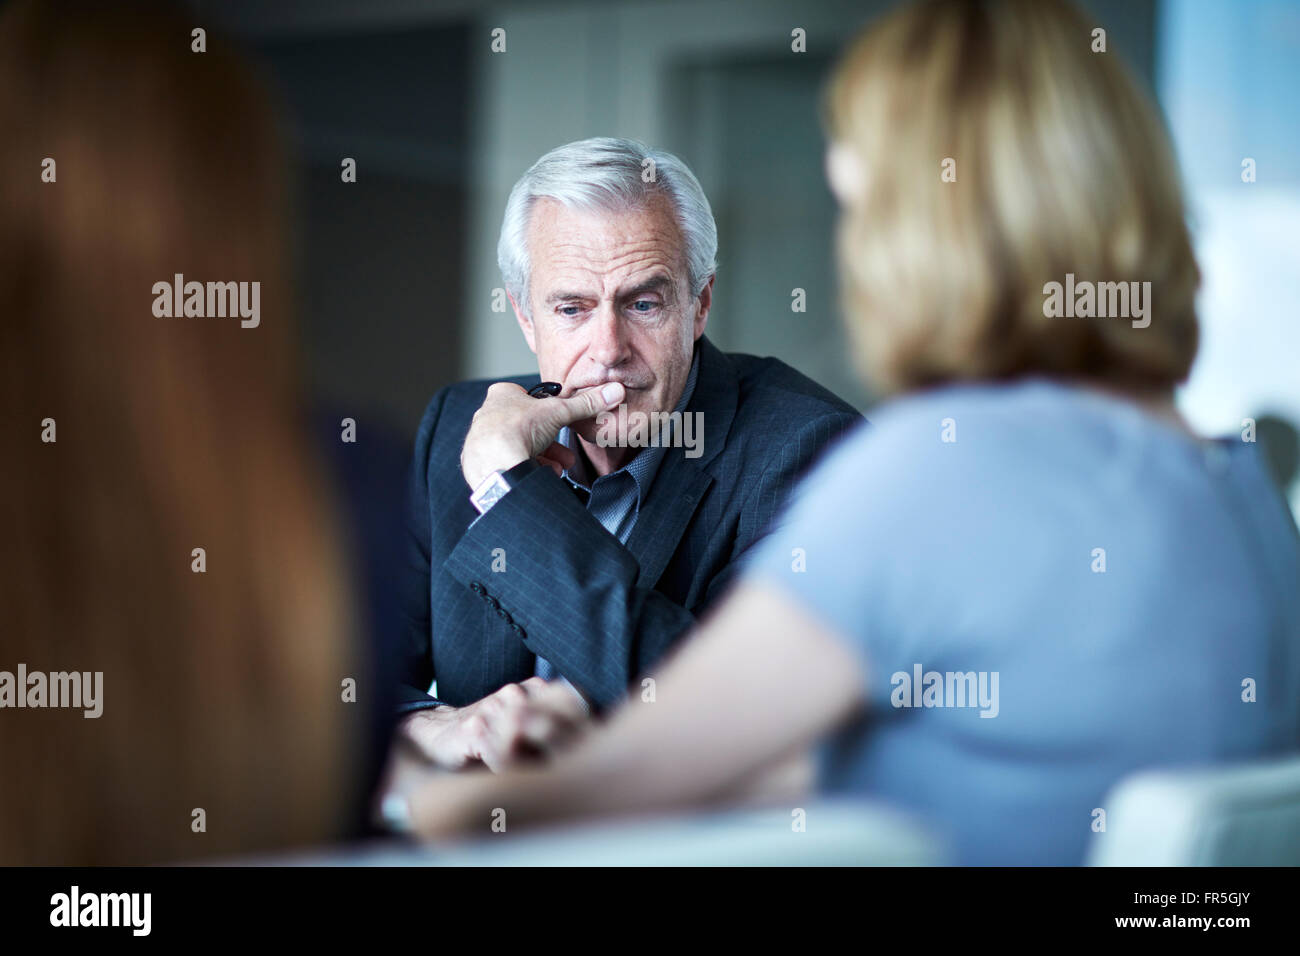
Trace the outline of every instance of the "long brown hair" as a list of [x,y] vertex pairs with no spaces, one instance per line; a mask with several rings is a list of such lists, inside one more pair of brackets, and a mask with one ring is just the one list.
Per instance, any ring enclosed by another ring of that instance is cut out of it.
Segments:
[[[208,35],[206,53],[192,52],[191,25],[157,4],[23,1],[0,12],[0,309],[0,386],[5,464],[0,470],[0,670],[103,672],[103,716],[86,720],[78,710],[0,708],[0,863],[134,863],[263,850],[327,838],[340,830],[344,779],[355,743],[339,689],[353,667],[345,640],[350,626],[341,561],[318,469],[312,468],[300,422],[284,239],[285,185],[276,128],[263,91],[219,37]],[[260,281],[260,325],[243,329],[239,318],[156,317],[152,287],[179,272],[189,281]],[[197,572],[197,548],[204,549],[206,571]]]

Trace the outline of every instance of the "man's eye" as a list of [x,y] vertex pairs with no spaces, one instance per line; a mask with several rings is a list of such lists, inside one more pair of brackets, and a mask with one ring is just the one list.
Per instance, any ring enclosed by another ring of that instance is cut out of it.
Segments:
[[657,306],[656,301],[643,299],[637,300],[633,303],[633,310],[639,312],[646,314],[654,310]]
[[560,307],[559,313],[567,317],[574,317],[581,311],[580,307],[572,305]]

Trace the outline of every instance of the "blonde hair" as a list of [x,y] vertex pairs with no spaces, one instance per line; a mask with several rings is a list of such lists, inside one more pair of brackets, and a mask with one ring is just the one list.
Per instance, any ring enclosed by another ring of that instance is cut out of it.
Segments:
[[[890,392],[966,380],[1004,380],[1031,374],[1086,381],[1142,392],[1167,391],[1187,377],[1198,343],[1194,301],[1199,275],[1185,221],[1176,165],[1159,116],[1113,51],[1092,53],[1094,25],[1065,2],[1041,0],[930,0],[892,12],[855,41],[835,72],[824,103],[831,140],[856,156],[859,176],[840,223],[838,239],[843,294],[859,365],[874,387]],[[1046,317],[1045,284],[1065,281],[1067,273],[1093,282],[1150,281],[1150,325],[1140,329],[1123,319]],[[949,158],[957,179],[943,182],[941,171]]]

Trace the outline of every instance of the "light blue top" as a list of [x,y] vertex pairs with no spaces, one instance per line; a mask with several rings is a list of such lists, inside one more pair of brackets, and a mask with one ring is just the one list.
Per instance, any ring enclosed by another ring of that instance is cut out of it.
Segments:
[[1235,760],[1295,750],[1300,743],[1300,566],[1295,526],[1252,444],[1239,438],[1200,442],[1117,398],[1039,380],[1010,385],[949,387],[901,399],[873,414],[873,422],[843,442],[801,487],[779,527],[756,551],[746,570],[750,580],[776,584],[850,645],[863,661],[869,707],[822,748],[821,787],[858,793],[911,809],[948,841],[956,862],[978,864],[1076,864],[1083,861],[1107,789],[1136,768]]

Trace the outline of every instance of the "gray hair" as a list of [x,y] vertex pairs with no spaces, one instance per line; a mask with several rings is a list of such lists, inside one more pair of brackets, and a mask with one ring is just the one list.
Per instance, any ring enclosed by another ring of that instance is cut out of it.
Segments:
[[506,205],[498,246],[498,264],[508,291],[526,316],[530,313],[528,298],[531,266],[526,242],[532,207],[539,198],[551,198],[572,209],[620,209],[642,205],[661,192],[669,198],[683,236],[691,295],[698,295],[716,271],[717,231],[711,207],[696,177],[677,156],[632,140],[600,137],[565,144],[550,151],[535,162],[513,187]]

